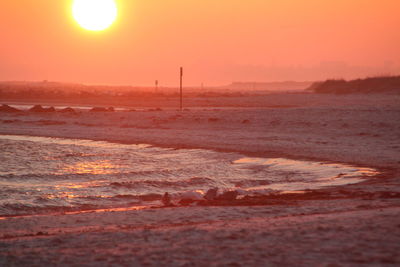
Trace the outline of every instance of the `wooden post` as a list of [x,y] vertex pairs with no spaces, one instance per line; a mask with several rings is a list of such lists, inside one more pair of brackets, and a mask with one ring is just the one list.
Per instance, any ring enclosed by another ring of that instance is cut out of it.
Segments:
[[183,67],[180,67],[180,111],[182,111],[183,105],[183,94],[182,96],[183,92],[182,88],[183,84]]
[[158,91],[158,80],[155,80],[155,93],[159,92]]

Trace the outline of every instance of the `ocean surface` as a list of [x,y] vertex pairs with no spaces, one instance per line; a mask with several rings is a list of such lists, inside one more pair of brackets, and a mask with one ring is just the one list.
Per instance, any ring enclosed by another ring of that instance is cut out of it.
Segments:
[[0,135],[0,216],[10,216],[40,214],[159,205],[163,194],[168,191],[176,202],[190,191],[203,194],[209,189],[217,187],[220,192],[228,190],[238,190],[239,196],[278,193],[285,191],[300,191],[310,189],[317,189],[329,186],[352,184],[363,181],[369,176],[377,175],[377,170],[346,165],[307,161],[300,161],[278,158],[260,158],[248,157],[239,153],[229,153],[200,149],[184,149],[162,148],[144,144],[121,144],[98,141],[24,136]]

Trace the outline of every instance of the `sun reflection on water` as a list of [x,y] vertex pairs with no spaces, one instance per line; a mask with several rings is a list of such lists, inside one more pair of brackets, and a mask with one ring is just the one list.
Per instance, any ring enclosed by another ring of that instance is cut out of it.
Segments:
[[107,160],[101,160],[97,161],[90,161],[80,162],[70,165],[65,166],[60,170],[58,174],[92,174],[96,175],[101,174],[111,174],[118,173],[120,169],[120,166],[114,164]]

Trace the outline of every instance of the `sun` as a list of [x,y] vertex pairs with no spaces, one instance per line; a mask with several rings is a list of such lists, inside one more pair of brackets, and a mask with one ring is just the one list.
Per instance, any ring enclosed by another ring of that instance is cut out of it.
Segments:
[[113,24],[117,17],[118,13],[118,9],[115,0],[74,0],[72,6],[72,14],[74,18],[81,27],[87,30],[94,31],[100,31],[104,30],[108,28]]

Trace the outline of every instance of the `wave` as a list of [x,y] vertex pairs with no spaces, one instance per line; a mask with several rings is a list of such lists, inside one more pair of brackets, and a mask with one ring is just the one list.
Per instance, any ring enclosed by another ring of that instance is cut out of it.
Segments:
[[91,204],[85,204],[77,206],[50,205],[35,205],[16,203],[11,204],[4,204],[0,206],[0,215],[6,217],[16,216],[44,214],[59,213],[86,210],[97,209],[101,207],[97,205]]
[[74,199],[74,203],[69,203],[63,200],[62,198],[50,199],[44,197],[40,197],[35,200],[34,203],[5,203],[0,206],[0,216],[6,217],[28,215],[46,214],[57,213],[74,212],[101,209],[108,209],[143,205],[143,202],[148,202],[148,206],[155,201],[161,200],[162,196],[158,194],[149,194],[145,195],[119,195],[105,199],[99,196],[93,196],[81,197]]
[[209,178],[201,177],[194,177],[189,179],[177,181],[165,180],[159,181],[161,180],[143,180],[124,182],[114,182],[110,184],[110,186],[115,187],[120,187],[132,189],[137,188],[144,186],[150,186],[159,188],[172,187],[198,186],[213,186],[215,183],[215,181]]

